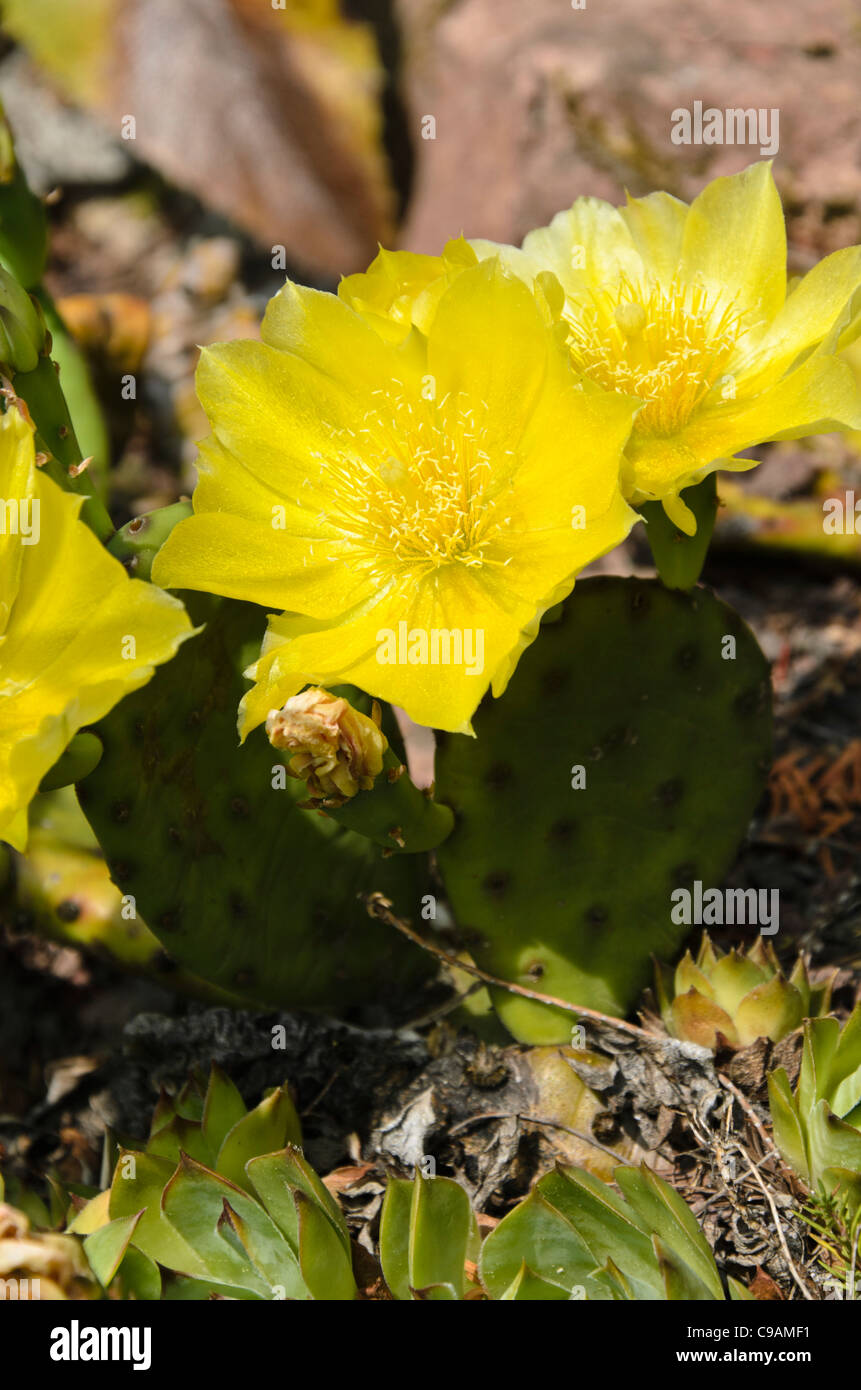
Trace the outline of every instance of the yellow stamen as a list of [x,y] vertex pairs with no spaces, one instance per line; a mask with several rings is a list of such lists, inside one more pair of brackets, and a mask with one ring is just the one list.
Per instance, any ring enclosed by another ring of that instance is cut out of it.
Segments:
[[321,457],[321,484],[327,495],[326,519],[351,541],[352,560],[376,579],[391,579],[394,571],[417,581],[443,565],[455,563],[473,567],[496,563],[488,555],[489,546],[512,521],[506,502],[516,458],[510,450],[493,449],[488,437],[486,404],[476,411],[452,395],[438,401],[408,399],[394,382],[392,391],[373,393],[379,400],[357,431],[338,431],[331,456]]
[[623,276],[617,287],[592,290],[589,302],[565,313],[570,329],[569,347],[575,368],[607,390],[636,396],[646,403],[634,424],[637,432],[668,436],[685,424],[724,374],[742,336],[749,328],[733,300],[700,284],[683,283],[677,276],[668,286],[653,280],[637,286]]

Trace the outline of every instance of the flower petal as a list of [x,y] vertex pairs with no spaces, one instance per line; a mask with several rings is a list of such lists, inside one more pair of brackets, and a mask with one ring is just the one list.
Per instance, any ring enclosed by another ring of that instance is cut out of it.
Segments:
[[374,586],[350,564],[350,542],[333,540],[300,542],[281,530],[226,512],[203,512],[180,523],[172,532],[153,565],[153,577],[159,583],[173,588],[202,590],[253,602],[268,607],[281,607],[320,617],[333,617],[355,606],[356,602],[370,596]]
[[861,332],[861,247],[855,246],[834,252],[816,265],[793,288],[766,332],[756,343],[752,355],[751,369],[743,367],[737,372],[738,382],[747,384],[751,372],[761,371],[773,380],[782,375],[800,355],[824,343],[830,352],[846,346]]
[[666,285],[672,282],[679,269],[685,228],[689,209],[687,204],[665,192],[656,192],[641,198],[628,198],[627,205],[619,211],[630,232],[634,245],[647,269]]
[[590,196],[576,200],[570,209],[557,214],[548,226],[531,231],[523,241],[523,252],[541,268],[552,271],[570,296],[576,299],[588,293],[590,287],[617,283],[622,276],[638,281],[643,275],[643,262],[623,213],[605,201]]
[[738,174],[718,178],[709,183],[690,206],[683,234],[681,273],[684,279],[695,281],[698,275],[735,299],[739,309],[748,313],[753,321],[770,322],[783,303],[786,291],[786,233],[780,198],[772,177],[770,161],[754,164]]
[[90,530],[77,519],[82,499],[63,492],[49,477],[36,473],[34,493],[40,504],[40,537],[38,546],[24,550],[18,588],[0,654],[0,834],[21,847],[23,815],[41,780],[66,747],[75,732],[105,715],[124,695],[148,681],[156,665],[169,659],[193,630],[182,603],[152,585],[128,577],[121,564],[105,551]]
[[[840,429],[861,427],[861,399],[850,368],[840,359],[815,355],[762,394],[699,412],[679,433],[668,437],[635,436],[628,448],[622,472],[624,494],[636,502],[680,491],[720,467],[731,467],[734,453],[764,441],[793,438]],[[672,515],[674,522],[685,530],[682,520]],[[749,461],[738,461],[745,467],[755,466]]]

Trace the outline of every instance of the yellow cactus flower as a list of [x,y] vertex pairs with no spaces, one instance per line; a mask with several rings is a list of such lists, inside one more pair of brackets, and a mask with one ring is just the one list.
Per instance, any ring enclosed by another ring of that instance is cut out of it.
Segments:
[[554,333],[548,305],[492,259],[459,273],[442,294],[427,335],[411,331],[403,341],[387,341],[341,298],[289,284],[268,304],[260,341],[233,342],[203,351],[197,387],[214,432],[202,446],[193,516],[175,528],[155,561],[153,576],[163,585],[206,590],[288,611],[270,619],[261,659],[247,672],[256,682],[239,711],[242,738],[308,684],[327,686],[347,681],[404,707],[418,723],[468,732],[470,718],[489,683],[500,694],[546,609],[570,591],[577,571],[624,538],[636,518],[619,493],[617,468],[638,403],[617,396],[573,389],[569,361]]
[[459,273],[479,262],[477,252],[462,237],[448,242],[441,256],[382,249],[366,272],[344,277],[337,288],[339,297],[365,318],[384,338],[402,343],[414,325],[427,335],[442,295]]
[[[580,198],[546,227],[529,232],[521,249],[503,253],[509,267],[528,281],[543,272],[552,271],[564,289],[571,358],[575,371],[604,389],[637,396],[644,407],[636,418],[622,471],[623,492],[633,504],[659,499],[673,522],[690,536],[697,525],[678,493],[718,468],[748,469],[753,462],[732,456],[757,443],[861,426],[861,395],[849,368],[835,355],[861,333],[861,246],[839,250],[826,258],[797,283],[787,286],[785,224],[769,161],[711,182],[689,206],[664,192],[630,200],[622,209],[592,197]],[[494,243],[472,242],[480,257],[501,253]]]
[[88,527],[77,519],[83,498],[65,492],[36,467],[33,429],[13,404],[0,419],[0,839],[23,851],[27,840],[27,807],[45,773],[53,766],[77,731],[101,718],[126,694],[151,678],[155,665],[169,659],[192,628],[182,603],[149,584],[129,578],[121,564],[104,550]]

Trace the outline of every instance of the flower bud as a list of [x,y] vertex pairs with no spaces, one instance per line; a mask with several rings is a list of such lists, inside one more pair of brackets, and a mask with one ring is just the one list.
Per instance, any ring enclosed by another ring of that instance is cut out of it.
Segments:
[[380,728],[380,709],[375,703],[371,719],[353,708],[348,701],[318,687],[311,687],[287,701],[282,709],[271,711],[266,722],[267,735],[273,746],[293,753],[286,768],[289,774],[306,782],[311,799],[339,805],[355,796],[358,791],[370,789],[382,769],[388,742]]

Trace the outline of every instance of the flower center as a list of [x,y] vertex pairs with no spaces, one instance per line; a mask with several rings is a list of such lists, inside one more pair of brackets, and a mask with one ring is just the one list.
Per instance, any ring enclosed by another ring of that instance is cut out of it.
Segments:
[[500,499],[508,492],[515,456],[511,451],[490,450],[485,403],[468,405],[462,396],[448,396],[440,401],[407,399],[402,393],[375,392],[380,402],[368,412],[360,429],[337,432],[337,453],[324,459],[321,483],[328,495],[327,518],[351,540],[354,560],[375,579],[391,578],[394,568],[416,580],[443,566],[456,563],[471,567],[494,563],[486,552],[511,519]]
[[[590,302],[575,312],[565,312],[570,330],[569,346],[574,368],[607,390],[638,397],[646,403],[635,422],[635,432],[667,436],[683,426],[723,376],[743,330],[744,314],[736,308],[735,303],[699,284],[682,284],[677,277],[666,287],[653,281],[645,286],[635,285],[623,277],[618,287],[591,291]],[[729,377],[726,392],[728,398],[734,394]]]

